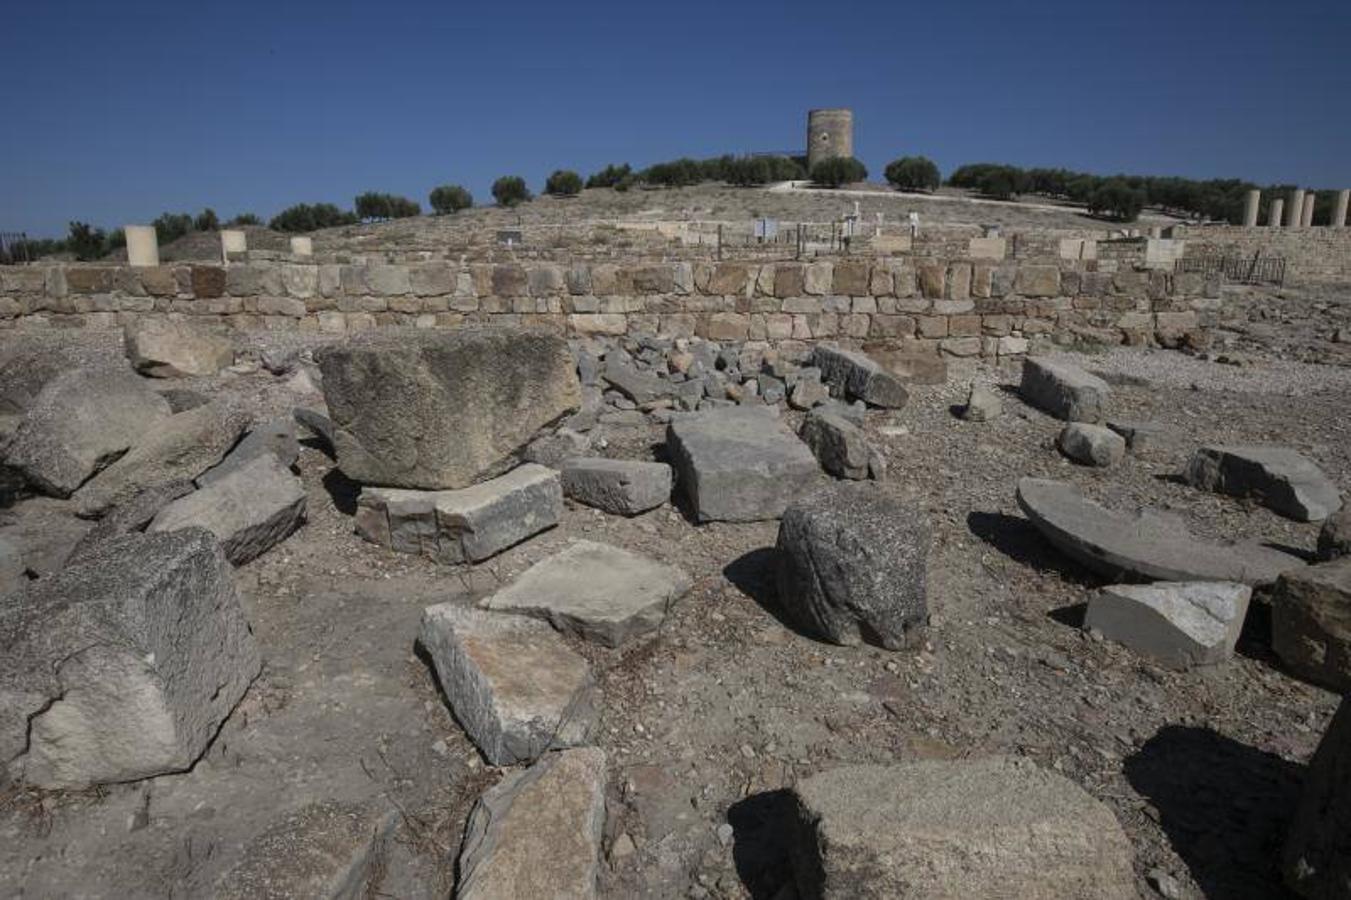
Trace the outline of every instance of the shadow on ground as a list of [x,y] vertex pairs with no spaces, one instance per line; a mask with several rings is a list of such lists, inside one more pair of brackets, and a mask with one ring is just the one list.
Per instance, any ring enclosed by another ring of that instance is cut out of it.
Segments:
[[1056,550],[1026,518],[998,513],[973,511],[967,515],[967,525],[972,534],[1018,564],[1042,571],[1055,571],[1070,582],[1089,587],[1098,587],[1109,582],[1071,560]]
[[1279,868],[1282,848],[1297,802],[1305,768],[1203,728],[1169,725],[1159,730],[1138,752],[1124,760],[1124,774],[1134,788],[1158,810],[1159,822],[1172,847],[1184,861],[1205,897],[1227,898],[1294,898],[1283,885]]
[[728,821],[733,829],[733,859],[737,874],[753,900],[765,900],[786,896],[796,896],[790,886],[793,880],[791,864],[795,805],[790,791],[780,790],[751,795],[728,809]]
[[323,476],[322,483],[332,498],[335,507],[341,514],[349,516],[354,515],[357,509],[357,500],[361,492],[361,484],[348,478],[339,468],[335,467]]
[[819,638],[802,630],[795,620],[784,611],[779,601],[775,580],[778,551],[772,547],[762,547],[750,551],[730,562],[723,568],[723,575],[740,591],[750,597],[783,626],[796,634],[814,640]]

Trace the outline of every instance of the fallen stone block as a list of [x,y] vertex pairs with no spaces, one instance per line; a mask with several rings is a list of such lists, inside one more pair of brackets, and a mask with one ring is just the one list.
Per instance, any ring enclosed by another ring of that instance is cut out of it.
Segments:
[[215,402],[161,420],[124,455],[83,486],[75,495],[77,516],[98,519],[112,507],[128,501],[143,490],[162,484],[180,480],[192,481],[221,460],[226,452],[235,445],[252,419],[244,410],[221,402]]
[[931,528],[920,511],[876,486],[836,483],[795,501],[783,515],[777,538],[778,564],[777,573],[778,601],[782,610],[809,634],[837,644],[855,645],[866,641],[893,650],[910,645],[928,618],[926,567]]
[[1167,432],[1164,427],[1155,423],[1124,421],[1108,421],[1107,426],[1125,440],[1127,452],[1137,456],[1144,455],[1155,449]]
[[1075,485],[1050,479],[1022,478],[1017,485],[1017,501],[1028,518],[1057,549],[1080,564],[1111,579],[1137,579],[1151,581],[1230,581],[1253,585],[1271,584],[1285,570],[1303,567],[1304,563],[1298,558],[1258,544],[1223,545],[1207,543],[1193,537],[1179,519],[1147,510],[1131,515],[1114,512],[1084,498]]
[[561,465],[561,474],[564,496],[612,514],[630,516],[655,508],[670,500],[673,478],[671,467],[663,463],[597,458],[571,458]]
[[966,403],[962,410],[962,418],[968,421],[977,422],[989,422],[1003,414],[1002,399],[995,389],[987,386],[974,384],[970,387]]
[[879,454],[869,445],[863,432],[860,428],[824,407],[811,412],[805,417],[800,436],[813,453],[823,469],[830,474],[840,478],[859,480],[880,477],[885,466]]
[[170,534],[132,535],[108,541],[62,572],[40,580],[0,604],[0,726],[0,762],[14,780],[45,788],[79,788],[94,784],[128,781],[187,769],[200,757],[262,665],[249,626],[238,604],[230,567],[217,543],[206,531],[193,529]]
[[1299,521],[1321,521],[1342,507],[1338,489],[1314,463],[1296,451],[1284,447],[1264,445],[1245,446],[1209,446],[1198,449],[1189,460],[1183,473],[1184,479],[1195,488],[1242,497],[1252,497],[1279,515]]
[[336,455],[334,426],[331,419],[321,411],[303,407],[295,407],[292,414],[296,423],[306,429],[322,446],[331,455]]
[[445,564],[481,561],[558,524],[562,511],[562,488],[557,471],[529,463],[495,479],[456,491],[417,491],[389,488],[365,488],[361,493],[355,518],[356,532],[369,541],[399,552],[414,553]]
[[288,417],[275,419],[253,427],[235,447],[227,453],[220,463],[202,473],[196,480],[198,487],[204,487],[237,471],[264,454],[272,456],[287,470],[295,464],[299,456],[299,444],[297,439],[294,420]]
[[1303,788],[1283,854],[1283,866],[1286,884],[1304,898],[1343,898],[1351,894],[1351,698],[1344,698],[1328,727],[1309,765]]
[[874,345],[864,344],[863,351],[904,384],[917,384],[940,385],[946,383],[948,375],[947,359],[937,353],[920,353],[883,345]]
[[512,900],[529,897],[596,898],[602,835],[605,822],[606,757],[601,749],[589,747],[550,753],[524,771],[511,772],[479,798],[469,817],[459,860],[460,876],[455,895],[458,900]]
[[125,354],[137,371],[145,375],[161,378],[213,375],[234,363],[234,345],[228,335],[185,322],[158,318],[142,318],[124,328]]
[[1119,585],[1104,587],[1089,601],[1084,626],[1170,668],[1185,670],[1194,666],[1219,663],[1231,656],[1242,629],[1251,595],[1251,586],[1222,582],[1159,582],[1151,585]]
[[1068,779],[1036,767],[1030,761],[995,758],[954,761],[929,760],[896,765],[846,765],[805,779],[794,788],[797,831],[792,863],[799,896],[836,900],[878,898],[1075,898],[1079,900],[1136,900],[1131,844],[1110,810]]
[[642,405],[670,395],[671,391],[670,383],[652,374],[640,371],[630,363],[619,358],[607,359],[602,376],[605,382],[628,398],[636,404]]
[[819,377],[814,379],[804,378],[795,384],[789,394],[788,401],[791,407],[798,410],[809,410],[827,402],[829,398],[829,389],[819,381]]
[[27,482],[41,492],[65,498],[171,416],[169,402],[147,387],[142,379],[130,372],[100,373],[74,369],[51,378],[32,401],[5,453],[6,464],[20,473]]
[[511,765],[532,761],[546,751],[585,744],[598,721],[600,696],[586,660],[571,650],[550,626],[532,618],[488,612],[445,603],[429,607],[423,613],[419,640],[431,658],[443,689],[458,722],[492,765]]
[[231,563],[241,565],[254,559],[284,540],[303,523],[306,512],[306,493],[300,481],[273,455],[264,453],[224,476],[165,506],[147,527],[148,532],[175,531],[187,528],[205,528],[217,538]]
[[1351,506],[1344,506],[1338,513],[1328,517],[1320,531],[1317,547],[1318,558],[1327,561],[1351,555]]
[[908,393],[900,379],[886,370],[877,362],[861,352],[846,350],[832,344],[824,343],[816,346],[812,356],[812,364],[821,370],[821,381],[830,386],[832,394],[862,401],[871,406],[887,408],[902,408],[908,400]]
[[1023,362],[1020,395],[1031,404],[1062,420],[1078,422],[1098,422],[1103,418],[1110,388],[1105,381],[1071,364],[1056,362],[1043,358],[1027,357]]
[[1109,467],[1120,463],[1126,452],[1126,441],[1121,435],[1106,427],[1077,422],[1071,422],[1064,427],[1058,436],[1057,444],[1062,453],[1070,459],[1081,464],[1096,467]]
[[528,445],[523,454],[524,461],[560,469],[565,461],[575,457],[583,456],[590,450],[591,440],[589,436],[567,427],[561,427],[555,432],[543,434]]
[[681,570],[619,548],[589,541],[580,541],[531,567],[513,583],[486,598],[480,606],[495,611],[524,613],[548,620],[556,628],[613,648],[660,627],[670,607],[689,589],[692,580]]
[[1351,692],[1351,557],[1344,557],[1337,560],[1283,573],[1277,582],[1272,598],[1272,648],[1291,670],[1308,681],[1341,693]]
[[160,511],[174,501],[193,492],[195,488],[192,482],[185,478],[152,486],[139,491],[130,498],[113,507],[95,523],[93,527],[81,537],[69,554],[66,563],[71,564],[83,558],[96,546],[108,540],[135,532],[143,531]]
[[323,377],[323,390],[333,425],[338,464],[347,476],[364,484],[435,490],[462,488],[509,471],[536,434],[579,408],[582,395],[571,355],[563,338],[539,331],[498,328],[468,329],[451,331],[373,332],[315,352]]
[[766,409],[710,409],[678,418],[667,427],[667,445],[680,490],[685,494],[697,521],[754,521],[778,518],[792,499],[816,485],[821,471],[810,449]]

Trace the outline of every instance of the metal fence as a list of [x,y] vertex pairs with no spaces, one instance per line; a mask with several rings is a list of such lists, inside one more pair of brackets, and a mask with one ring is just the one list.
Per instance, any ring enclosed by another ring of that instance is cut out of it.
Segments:
[[32,251],[28,237],[26,233],[16,232],[0,232],[0,265],[12,265],[32,262]]
[[1194,257],[1184,257],[1176,261],[1175,271],[1200,273],[1208,277],[1219,275],[1228,281],[1241,284],[1283,284],[1286,272],[1286,261],[1283,257],[1254,255],[1250,258],[1227,255],[1211,255]]

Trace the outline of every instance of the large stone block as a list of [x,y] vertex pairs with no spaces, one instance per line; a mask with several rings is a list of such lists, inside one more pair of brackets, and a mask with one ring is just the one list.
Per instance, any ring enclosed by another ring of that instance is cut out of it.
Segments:
[[812,364],[821,370],[821,381],[830,386],[834,395],[861,400],[870,405],[887,408],[900,408],[908,401],[908,393],[899,379],[865,354],[844,349],[829,343],[818,344],[813,353]]
[[631,516],[657,507],[670,499],[673,478],[670,466],[664,463],[598,458],[571,458],[561,464],[562,485],[566,497],[613,514]]
[[292,416],[262,423],[251,428],[245,436],[218,464],[202,473],[196,480],[198,487],[204,487],[236,471],[260,456],[269,455],[279,461],[283,467],[288,469],[296,463],[299,455],[299,444],[295,429],[296,421]]
[[129,372],[103,373],[77,369],[52,377],[32,401],[5,453],[6,464],[20,473],[30,485],[46,493],[66,497],[171,415],[169,402],[149,388],[143,380]]
[[791,501],[816,483],[821,472],[811,451],[784,424],[764,409],[741,408],[708,410],[675,419],[667,429],[667,445],[678,482],[697,521],[752,521],[778,518]]
[[387,488],[364,488],[359,498],[355,522],[357,532],[367,540],[400,552],[419,554],[444,564],[480,561],[557,524],[562,512],[562,489],[557,471],[535,464],[526,464],[498,478],[460,490],[434,492]]
[[994,757],[959,761],[922,761],[890,766],[851,764],[801,780],[795,788],[797,833],[792,860],[799,896],[832,900],[864,900],[890,898],[1019,898],[1023,900],[1137,900],[1130,841],[1109,809],[1067,778],[1035,767],[1030,761]]
[[1159,582],[1151,585],[1119,585],[1104,587],[1088,604],[1084,627],[1098,630],[1105,638],[1121,643],[1169,668],[1186,669],[1194,666],[1222,662],[1231,656],[1242,629],[1252,591],[1248,585],[1225,582]]
[[1060,295],[1060,270],[1057,266],[1035,265],[1022,265],[1017,268],[1013,288],[1016,293],[1029,297],[1054,297]]
[[1073,365],[1038,357],[1027,357],[1023,364],[1020,392],[1025,400],[1060,419],[1081,422],[1097,422],[1102,419],[1110,388],[1105,381]]
[[367,484],[429,489],[461,488],[509,470],[538,432],[580,407],[581,389],[567,344],[561,337],[533,330],[487,328],[448,332],[385,333],[358,337],[315,353],[323,375],[323,390],[335,428],[335,443],[340,467],[351,479]]
[[444,692],[459,723],[491,764],[499,766],[530,762],[549,750],[585,745],[598,720],[600,695],[585,659],[573,651],[547,623],[526,617],[495,613],[444,603],[425,608],[418,639],[431,659]]
[[1312,682],[1341,693],[1351,693],[1351,556],[1337,560],[1286,572],[1279,577],[1272,599],[1272,644],[1277,654],[1295,673]]
[[1286,883],[1301,896],[1321,900],[1351,896],[1351,698],[1344,697],[1309,765],[1300,800],[1283,854],[1283,865]]
[[823,469],[835,477],[858,480],[881,476],[884,465],[881,458],[868,443],[862,429],[829,408],[813,410],[805,418],[799,435],[811,449]]
[[928,620],[926,567],[931,531],[923,513],[874,485],[836,484],[791,503],[784,514],[777,537],[779,606],[809,634],[844,646],[868,642],[894,650],[909,645]]
[[233,586],[231,569],[215,539],[202,530],[189,530],[172,534],[130,535],[102,543],[79,562],[0,603],[0,755],[0,763],[14,780],[46,788],[78,788],[93,784],[127,781],[187,769],[199,758],[260,669],[259,655]]
[[213,375],[234,362],[234,342],[225,334],[186,322],[155,318],[141,318],[125,327],[124,334],[126,355],[136,370],[151,377],[177,377]]
[[1185,480],[1194,487],[1241,497],[1252,497],[1279,514],[1297,521],[1321,521],[1341,508],[1341,499],[1337,487],[1312,461],[1290,448],[1267,445],[1208,446],[1198,449],[1190,459],[1183,473]]

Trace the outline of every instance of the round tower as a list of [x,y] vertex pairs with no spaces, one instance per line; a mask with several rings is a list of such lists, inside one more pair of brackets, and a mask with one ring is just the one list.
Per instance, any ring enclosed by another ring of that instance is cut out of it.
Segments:
[[810,110],[808,115],[807,153],[809,170],[822,160],[835,157],[853,157],[853,116],[851,110],[842,108]]

